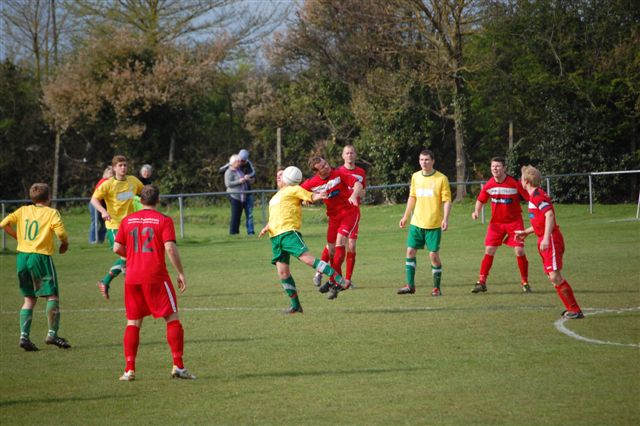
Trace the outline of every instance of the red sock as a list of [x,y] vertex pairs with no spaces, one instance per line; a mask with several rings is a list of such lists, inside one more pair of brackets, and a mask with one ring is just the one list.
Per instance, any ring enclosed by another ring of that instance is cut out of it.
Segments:
[[346,255],[346,273],[345,277],[347,280],[351,280],[352,275],[356,260],[356,252],[347,252]]
[[135,370],[135,362],[139,341],[140,328],[132,325],[128,325],[125,330],[124,337],[124,352],[126,363],[125,371]]
[[559,286],[555,286],[556,290],[566,309],[571,312],[577,312],[581,311],[581,310],[576,300],[572,289],[568,282],[565,279]]
[[494,256],[486,254],[485,254],[482,260],[480,269],[479,280],[480,283],[485,284],[494,259]]
[[327,246],[325,245],[321,255],[321,260],[327,263],[330,263],[330,256],[329,251]]
[[523,256],[516,256],[517,262],[521,277],[521,282],[524,283],[528,283],[528,265],[529,267],[528,261],[526,255],[521,255]]
[[183,329],[179,320],[175,320],[167,323],[167,327],[166,331],[167,337],[167,341],[171,349],[173,360],[173,364],[179,368],[184,368],[183,360],[184,334]]
[[343,246],[336,246],[332,264],[331,265],[334,270],[340,275],[342,275],[342,265],[344,261],[345,257],[345,247]]

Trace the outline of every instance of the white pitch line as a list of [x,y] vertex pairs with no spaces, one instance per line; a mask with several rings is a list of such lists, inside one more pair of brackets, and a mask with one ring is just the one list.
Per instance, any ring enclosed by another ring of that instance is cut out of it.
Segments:
[[[585,337],[574,332],[566,327],[565,324],[569,320],[562,318],[557,320],[554,324],[557,330],[568,336],[587,343],[628,347],[640,347],[640,344],[628,343],[623,343],[599,340]],[[588,313],[585,313],[585,316],[589,316],[604,313],[616,313],[618,314],[640,310],[640,306],[635,308],[609,309],[604,309],[590,308]]]

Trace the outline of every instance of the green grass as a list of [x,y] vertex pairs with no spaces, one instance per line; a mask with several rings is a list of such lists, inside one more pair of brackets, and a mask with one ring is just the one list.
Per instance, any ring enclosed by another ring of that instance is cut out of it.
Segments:
[[[2,424],[386,424],[556,424],[631,425],[640,423],[640,350],[636,347],[588,343],[561,334],[553,325],[564,308],[544,275],[533,238],[526,240],[533,294],[521,294],[513,250],[503,247],[498,251],[486,294],[471,295],[482,255],[485,226],[470,219],[471,203],[454,206],[450,230],[444,234],[442,248],[444,298],[428,297],[431,280],[426,253],[418,252],[417,294],[399,297],[394,291],[403,284],[406,231],[397,228],[404,206],[364,207],[354,281],[359,287],[330,302],[311,285],[313,271],[297,261],[291,266],[306,313],[288,317],[279,312],[288,304],[270,260],[270,245],[267,239],[227,236],[226,209],[193,208],[186,212],[186,239],[178,241],[188,277],[188,290],[179,300],[185,332],[185,363],[199,380],[178,382],[169,378],[171,362],[163,320],[146,319],[142,329],[135,383],[117,382],[124,366],[122,340],[125,323],[121,277],[114,282],[111,302],[103,301],[94,285],[114,259],[105,246],[87,245],[88,213],[67,211],[63,216],[72,239],[69,253],[54,256],[61,282],[62,333],[74,346],[68,352],[44,345],[46,322],[42,300],[36,308],[31,336],[42,350],[28,354],[18,348],[18,311],[22,301],[18,292],[13,251],[0,252],[0,417]],[[587,206],[556,206],[567,247],[564,273],[588,315],[585,320],[565,323],[574,332],[591,339],[637,345],[640,341],[640,223],[632,220],[636,206],[598,206],[590,216]],[[305,209],[303,236],[317,256],[324,242],[324,214],[320,208]],[[595,308],[631,310],[594,314]]]

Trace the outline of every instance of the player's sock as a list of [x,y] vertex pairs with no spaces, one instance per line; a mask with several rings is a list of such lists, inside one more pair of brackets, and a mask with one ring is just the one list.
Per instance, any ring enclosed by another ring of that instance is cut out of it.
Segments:
[[528,268],[529,264],[526,255],[521,255],[523,256],[516,256],[517,262],[521,277],[521,282],[524,283],[528,283]]
[[175,320],[167,323],[167,341],[171,349],[173,359],[173,363],[176,367],[180,368],[184,368],[183,359],[184,337],[184,331],[182,326],[179,320]]
[[439,266],[432,265],[433,286],[435,288],[441,289],[440,288],[442,272],[442,265],[437,265]]
[[345,277],[347,280],[351,280],[356,260],[356,252],[347,252],[346,255],[346,272]]
[[313,264],[315,270],[324,274],[331,278],[329,279],[333,281],[342,286],[344,284],[344,278],[339,274],[326,262],[320,259],[315,258]]
[[125,371],[135,370],[135,363],[139,342],[140,328],[136,326],[132,325],[128,325],[125,330],[124,337],[124,351],[126,364]]
[[330,255],[328,247],[325,245],[321,255],[321,260],[325,262],[329,263],[330,259]]
[[291,275],[285,279],[281,279],[281,284],[285,292],[290,299],[291,307],[297,310],[300,306],[300,302],[298,297],[296,285],[294,280]]
[[485,284],[491,268],[493,263],[494,257],[493,255],[485,254],[482,260],[480,270],[479,276],[479,280],[478,281],[483,284]]
[[560,298],[568,311],[575,312],[582,311],[576,300],[572,289],[568,282],[565,279],[561,284],[555,287],[556,290]]
[[20,309],[20,327],[21,337],[29,338],[31,327],[32,322],[33,310],[31,309]]
[[406,258],[405,261],[406,280],[407,284],[410,288],[415,288],[415,284],[416,262],[416,258]]
[[124,259],[120,258],[111,266],[109,271],[101,281],[107,286],[109,286],[112,280],[120,274],[124,269],[126,263]]
[[48,300],[46,307],[46,313],[48,321],[48,335],[52,337],[56,337],[59,327],[60,318],[59,301],[57,300]]
[[331,265],[336,272],[341,275],[342,275],[342,265],[344,261],[345,257],[345,246],[336,246],[332,265]]

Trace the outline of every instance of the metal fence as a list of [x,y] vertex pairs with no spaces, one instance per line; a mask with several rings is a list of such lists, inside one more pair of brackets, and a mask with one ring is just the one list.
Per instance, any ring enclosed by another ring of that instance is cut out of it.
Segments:
[[[547,193],[552,197],[552,187],[551,183],[553,179],[568,177],[586,177],[588,181],[589,197],[589,213],[593,214],[594,207],[593,186],[593,177],[606,175],[639,174],[640,170],[628,170],[624,171],[614,171],[562,174],[543,176],[545,183]],[[177,200],[179,209],[179,221],[180,237],[185,238],[185,226],[184,205],[185,199],[199,197],[212,197],[215,199],[222,199],[227,197],[227,192],[205,192],[201,193],[193,193],[160,195],[162,200]],[[260,206],[262,221],[263,225],[267,223],[268,209],[267,195],[277,192],[277,189],[255,190],[246,192],[254,195],[260,201],[256,204]],[[408,183],[400,184],[376,185],[367,187],[367,193],[384,190],[403,189],[410,188]],[[26,204],[32,201],[23,199],[21,200],[0,200],[3,219],[6,215],[8,206]],[[72,197],[55,199],[55,203],[75,203],[79,202],[88,203],[91,197]],[[468,181],[466,182],[450,182],[451,186],[455,187],[459,185],[473,186],[477,186],[481,187],[487,181]],[[640,194],[639,192],[635,218],[640,219]],[[6,233],[2,232],[2,248],[6,250]],[[483,224],[485,220],[484,207],[481,216]]]

